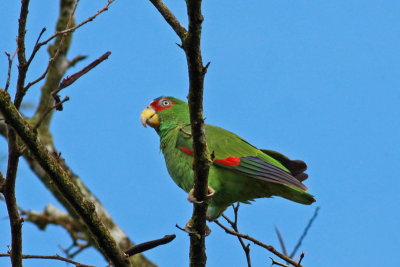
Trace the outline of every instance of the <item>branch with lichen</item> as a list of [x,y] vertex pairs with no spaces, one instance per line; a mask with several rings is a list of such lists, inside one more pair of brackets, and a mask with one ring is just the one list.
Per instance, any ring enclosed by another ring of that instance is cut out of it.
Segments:
[[[18,88],[20,88],[19,98],[21,102],[24,94],[29,87],[38,81],[38,79],[25,85],[21,78],[28,70],[29,65],[41,47],[45,45],[55,38],[55,43],[49,46],[50,61],[46,70],[42,76],[46,77],[46,81],[42,88],[42,92],[39,104],[34,117],[28,120],[31,125],[35,125],[41,117],[43,120],[37,130],[37,135],[41,142],[58,161],[61,166],[68,174],[75,185],[82,194],[85,199],[90,199],[95,206],[99,217],[106,225],[111,234],[116,240],[118,246],[122,251],[134,245],[123,231],[113,220],[99,201],[84,184],[80,178],[72,171],[60,157],[54,146],[53,138],[49,130],[50,123],[52,118],[53,110],[52,99],[51,92],[58,87],[62,78],[65,74],[68,68],[85,58],[81,56],[76,57],[70,61],[66,59],[72,37],[71,33],[80,27],[93,20],[99,15],[108,9],[113,0],[109,0],[105,6],[92,16],[75,26],[72,14],[77,2],[73,0],[60,0],[60,14],[57,23],[56,32],[44,41],[40,43],[40,39],[46,29],[43,29],[39,35],[33,51],[28,60],[25,59],[25,64],[18,64],[21,71],[21,66],[25,66],[19,78]],[[67,210],[76,223],[83,229],[84,238],[92,244],[96,245],[89,230],[78,214],[63,195],[53,183],[50,176],[46,173],[35,158],[33,154],[27,149],[23,154],[31,169]],[[155,266],[139,253],[129,259],[134,266]],[[18,40],[22,49],[17,49],[18,56],[24,56],[25,47],[23,35]],[[7,133],[6,125],[4,119],[0,121],[0,133],[6,137]],[[49,116],[43,116],[46,112],[50,113]],[[24,29],[18,32],[25,34]],[[26,19],[21,21],[26,25]],[[101,253],[101,248],[97,247]],[[24,4],[29,1],[23,1]],[[8,88],[8,82],[5,87]],[[11,65],[10,58],[9,65]]]
[[[54,45],[50,47],[49,51],[52,59],[54,60],[54,64],[50,64],[52,60],[50,61],[49,66],[46,70],[47,80],[51,80],[53,83],[46,83],[44,87],[49,86],[47,89],[54,90],[52,89],[58,87],[51,87],[51,84],[57,84],[58,86],[59,81],[65,73],[66,67],[60,70],[59,66],[70,66],[70,64],[60,64],[63,62],[57,62],[57,60],[65,61],[66,53],[68,50],[71,39],[71,34],[66,35],[64,32],[62,36],[57,35],[56,41]],[[109,236],[107,230],[101,222],[97,217],[96,214],[92,214],[92,218],[83,216],[83,220],[80,217],[80,212],[77,208],[77,203],[71,205],[71,199],[65,196],[70,194],[65,194],[64,189],[60,190],[59,184],[58,186],[51,185],[53,192],[57,192],[58,196],[63,199],[60,202],[64,204],[76,221],[80,222],[84,227],[88,223],[88,219],[95,219],[92,224],[93,225],[86,228],[92,231],[87,231],[87,236],[91,236],[90,232],[91,233],[98,228],[103,228],[100,230],[104,230],[104,234],[103,238],[113,240]],[[27,63],[24,52],[25,51],[24,42],[24,38],[19,38],[18,41],[19,47],[18,51],[18,55],[21,59],[19,66],[20,74],[18,79],[17,88],[17,93],[15,101],[18,107],[21,103],[26,90],[35,82],[32,82],[24,87],[24,75],[26,76],[29,64],[34,55],[33,54]],[[70,10],[75,8],[74,1],[68,0],[62,0],[60,8],[60,16],[57,25],[57,30],[59,31],[69,27],[73,22],[73,12]],[[115,261],[120,262],[120,264],[126,264],[126,260],[116,246],[113,247],[113,241],[109,244],[111,247],[111,251],[106,249],[105,248],[108,242],[103,242],[108,240],[103,240],[100,242],[96,242],[98,248],[99,248],[104,252],[103,254],[108,258]],[[32,160],[36,155],[32,151],[28,149],[24,155],[27,158],[31,158],[31,166],[36,166],[36,171],[42,173],[42,177],[46,176],[48,184],[50,185],[52,181],[52,174],[47,172],[43,172],[43,164],[39,168],[37,165],[44,162]],[[41,127],[38,134],[43,142],[47,141],[46,145],[51,144],[50,148],[54,148],[51,136],[48,131],[48,127],[50,122],[50,118],[47,124],[43,124],[47,127]],[[42,89],[42,96],[41,100],[47,96],[45,100],[43,105],[39,104],[39,108],[47,107],[49,102],[49,98],[50,94],[43,93]],[[81,203],[87,204],[85,208],[83,208],[87,210],[87,215],[94,210],[94,206],[89,204],[90,202],[85,200]],[[76,188],[71,190],[76,192],[74,193],[78,193],[81,191]],[[56,162],[49,160],[50,166]],[[25,34],[25,30],[21,30],[18,32]],[[43,146],[42,146],[44,153],[46,156],[47,150],[46,152]],[[26,22],[26,18],[24,21],[23,25],[25,28]],[[54,155],[54,158],[57,162],[59,159]],[[19,114],[16,117],[20,117],[18,110],[14,111]],[[53,155],[48,154],[50,160]],[[128,247],[132,242],[126,242],[130,244],[125,246]],[[67,178],[64,172],[63,178]],[[64,182],[68,183],[67,179],[64,179]],[[97,198],[93,197],[88,199],[96,199]],[[60,170],[59,165],[56,169]],[[84,225],[81,221],[85,221]],[[146,261],[144,261],[144,265],[146,265]],[[27,15],[27,5],[26,8],[26,13]],[[61,45],[62,41],[65,44]],[[112,219],[110,224],[113,224]],[[103,212],[104,215],[107,212]],[[106,5],[108,6],[110,2]],[[42,31],[40,35],[44,32]],[[23,37],[25,35],[20,35]],[[39,35],[38,42],[40,38]],[[38,115],[38,112],[35,114]],[[25,1],[26,3],[29,1]],[[44,90],[45,92],[48,90]],[[94,236],[96,237],[96,233]],[[4,103],[0,104],[3,105]]]
[[121,251],[118,247],[107,229],[97,214],[93,203],[86,199],[84,197],[65,171],[59,163],[58,159],[49,153],[48,151],[40,141],[30,125],[22,117],[12,102],[7,92],[0,90],[0,109],[7,122],[18,134],[29,150],[40,165],[47,173],[58,190],[68,202],[85,223],[93,236],[97,245],[103,252],[106,257],[117,266],[129,266],[129,264]]
[[[11,232],[11,248],[10,255],[12,266],[22,266],[22,221],[19,215],[17,202],[15,194],[15,187],[20,154],[20,148],[18,144],[17,135],[13,128],[7,125],[8,153],[8,163],[5,181],[3,177],[1,187],[6,204],[9,217]],[[22,0],[18,27],[17,46],[18,44],[17,52],[19,65],[18,66],[18,72],[17,87],[15,101],[15,108],[18,110],[22,101],[21,91],[22,93],[28,67],[25,55],[25,39],[27,15],[28,15],[29,0]],[[10,73],[12,65],[12,60],[7,53],[9,64],[8,75],[5,90],[7,90],[9,85]]]

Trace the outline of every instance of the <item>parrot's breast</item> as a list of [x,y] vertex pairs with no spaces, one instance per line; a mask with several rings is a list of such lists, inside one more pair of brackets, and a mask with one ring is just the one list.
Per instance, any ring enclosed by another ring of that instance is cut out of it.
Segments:
[[193,172],[192,167],[193,157],[186,154],[176,147],[176,143],[178,136],[179,132],[178,128],[170,130],[165,134],[161,135],[161,149],[163,153],[168,171],[170,175],[176,184],[185,191],[188,192],[193,188]]

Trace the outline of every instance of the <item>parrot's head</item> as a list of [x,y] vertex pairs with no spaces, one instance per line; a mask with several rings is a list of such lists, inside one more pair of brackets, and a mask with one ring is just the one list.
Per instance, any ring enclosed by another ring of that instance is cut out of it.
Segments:
[[162,130],[162,128],[169,128],[177,125],[181,125],[190,122],[189,115],[189,109],[187,103],[181,100],[171,97],[158,97],[151,102],[142,112],[140,118],[141,122],[144,126],[149,125],[157,131]]

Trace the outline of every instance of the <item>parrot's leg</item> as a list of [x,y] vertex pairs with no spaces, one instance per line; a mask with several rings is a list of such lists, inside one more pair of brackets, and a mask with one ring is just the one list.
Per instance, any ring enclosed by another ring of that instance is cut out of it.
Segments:
[[[189,193],[189,194],[188,198],[187,198],[189,202],[194,203],[200,204],[204,202],[202,201],[198,201],[194,195],[194,189],[192,188]],[[209,186],[208,187],[208,191],[206,197],[207,200],[211,200],[211,199],[215,193],[215,190]]]
[[[184,228],[185,231],[190,234],[195,234],[195,232],[193,232],[192,225],[192,219],[189,219],[189,220],[186,224]],[[210,235],[211,231],[209,227],[206,224],[205,232],[205,236],[206,236]]]

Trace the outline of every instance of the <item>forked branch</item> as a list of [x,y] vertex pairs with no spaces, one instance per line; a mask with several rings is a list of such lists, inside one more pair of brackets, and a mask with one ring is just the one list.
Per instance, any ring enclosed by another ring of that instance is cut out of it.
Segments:
[[272,246],[261,242],[251,236],[239,233],[228,228],[221,223],[217,220],[213,221],[223,229],[224,229],[226,233],[248,240],[252,242],[257,245],[266,249],[280,258],[293,265],[294,266],[299,267],[303,267],[299,263],[279,252]]

